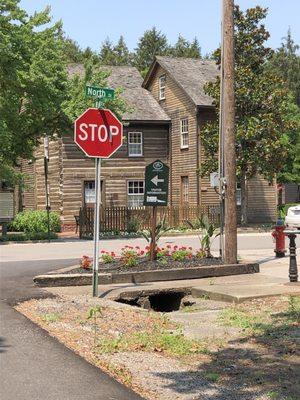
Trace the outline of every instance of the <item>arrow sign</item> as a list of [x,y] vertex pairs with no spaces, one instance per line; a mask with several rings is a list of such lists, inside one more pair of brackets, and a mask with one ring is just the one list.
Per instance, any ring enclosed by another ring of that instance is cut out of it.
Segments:
[[164,182],[164,179],[159,179],[157,174],[155,177],[151,179],[151,183],[152,182],[157,186],[159,182]]
[[145,170],[145,184],[144,205],[151,206],[155,206],[160,205],[165,206],[167,205],[168,195],[169,167],[160,160],[156,160],[156,161],[148,165]]

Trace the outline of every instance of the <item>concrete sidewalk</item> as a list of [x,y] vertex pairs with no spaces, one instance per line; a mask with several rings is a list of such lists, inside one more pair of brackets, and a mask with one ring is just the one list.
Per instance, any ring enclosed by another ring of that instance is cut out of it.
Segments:
[[[263,251],[263,255],[258,252],[254,253],[247,251],[243,252],[243,256],[248,260],[261,262],[260,269],[260,273],[199,279],[182,280],[163,282],[156,282],[140,284],[123,284],[105,285],[99,286],[100,297],[113,299],[121,294],[124,295],[136,292],[148,293],[162,290],[169,290],[174,289],[177,291],[190,289],[195,297],[201,296],[205,295],[214,300],[228,301],[237,303],[254,298],[274,296],[285,294],[300,294],[300,284],[296,283],[290,284],[288,278],[289,257],[277,259],[273,256],[273,251]],[[46,288],[47,291],[57,295],[90,295],[92,290],[90,286],[82,286],[80,287],[68,287]]]

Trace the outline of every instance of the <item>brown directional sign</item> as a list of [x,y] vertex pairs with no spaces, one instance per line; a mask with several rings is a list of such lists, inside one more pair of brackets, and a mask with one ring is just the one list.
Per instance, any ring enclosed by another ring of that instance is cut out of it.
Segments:
[[169,167],[160,160],[157,160],[145,167],[145,181],[144,206],[166,206],[168,201],[168,194],[169,172]]

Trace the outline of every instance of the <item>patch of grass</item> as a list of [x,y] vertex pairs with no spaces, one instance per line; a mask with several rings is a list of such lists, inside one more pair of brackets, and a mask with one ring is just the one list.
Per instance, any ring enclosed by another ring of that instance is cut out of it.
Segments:
[[204,378],[205,378],[210,381],[213,382],[217,382],[219,380],[220,376],[218,373],[214,372],[209,372],[204,374]]
[[243,330],[251,330],[255,331],[258,330],[258,326],[263,320],[263,314],[252,315],[246,311],[235,307],[231,308],[227,308],[222,311],[218,319],[221,324],[226,326],[230,326],[239,328]]
[[97,350],[101,353],[109,353],[131,351],[147,351],[164,352],[172,356],[185,356],[198,353],[207,353],[207,348],[200,341],[188,339],[181,333],[171,333],[166,331],[148,332],[138,332],[131,335],[123,335],[118,338],[110,339],[111,338],[100,339],[97,344]]
[[60,317],[60,314],[56,313],[45,313],[47,314],[43,314],[42,319],[45,322],[49,324],[51,323],[55,323],[55,322],[59,321]]
[[268,398],[271,400],[275,400],[279,399],[279,393],[276,391],[271,391],[267,393]]
[[296,296],[290,295],[288,299],[288,304],[287,317],[290,323],[291,322],[300,322],[300,297],[298,296]]

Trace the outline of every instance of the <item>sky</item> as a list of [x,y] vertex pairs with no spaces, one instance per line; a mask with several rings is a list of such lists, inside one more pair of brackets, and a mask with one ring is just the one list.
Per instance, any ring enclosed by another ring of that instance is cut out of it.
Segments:
[[[175,43],[179,34],[190,40],[197,36],[203,55],[211,52],[217,48],[220,42],[220,32],[221,0],[88,0],[21,0],[20,4],[29,14],[41,10],[47,5],[51,5],[51,12],[54,21],[61,19],[67,36],[73,39],[83,48],[88,46],[98,52],[102,42],[108,37],[115,43],[122,34],[130,50],[135,48],[139,39],[145,30],[155,26],[165,34],[171,44]],[[265,24],[271,35],[267,44],[271,47],[276,48],[280,46],[282,37],[286,36],[287,31],[290,26],[294,41],[300,45],[300,0],[239,0],[234,2],[239,5],[243,10],[257,5],[270,8]]]

